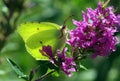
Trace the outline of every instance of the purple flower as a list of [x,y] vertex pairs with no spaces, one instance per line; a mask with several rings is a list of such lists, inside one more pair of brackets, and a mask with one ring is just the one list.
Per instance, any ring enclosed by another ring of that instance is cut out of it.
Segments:
[[[76,63],[74,62],[74,59],[66,56],[66,51],[67,51],[67,48],[65,48],[62,50],[62,52],[60,52],[60,50],[58,50],[56,52],[57,54],[55,57],[54,54],[52,53],[52,47],[48,45],[48,46],[42,46],[42,50],[39,51],[42,53],[44,56],[47,56],[50,59],[50,62],[51,62],[62,69],[70,77],[71,76],[71,72],[76,72]],[[56,58],[55,58],[56,57]]]
[[117,18],[119,26],[120,26],[120,14],[116,16],[118,17]]
[[118,32],[120,33],[120,14],[118,15],[117,16],[118,24],[116,24]]
[[71,76],[71,72],[76,72],[76,68],[74,67],[76,67],[76,63],[75,63],[73,58],[66,58],[64,62],[62,62],[62,66],[61,66],[63,71],[70,77]]
[[[110,55],[111,52],[115,51],[115,46],[118,42],[118,38],[113,34],[118,31],[117,30],[116,24],[120,24],[119,17],[118,17],[114,14],[114,10],[113,7],[102,8],[102,6],[99,2],[98,6],[99,7],[95,9],[89,8],[88,7],[87,12],[83,12],[82,15],[83,13],[83,21],[79,21],[73,20],[73,23],[78,27],[75,29],[70,31],[69,34],[69,38],[67,42],[73,49],[77,48],[87,50],[92,49],[93,54],[92,57],[94,58],[99,55],[101,56],[105,56],[105,57],[109,55]],[[87,52],[89,52],[88,50]]]
[[67,57],[66,56],[67,47],[66,49],[65,47],[61,53],[60,50],[57,50],[58,60],[60,62],[61,68],[69,77],[71,76],[71,72],[76,72],[76,63],[75,63],[73,58]]
[[52,63],[54,63],[55,59],[54,60],[54,56],[52,52],[52,47],[48,45],[49,46],[42,46],[42,50],[39,50],[41,54],[49,58]]

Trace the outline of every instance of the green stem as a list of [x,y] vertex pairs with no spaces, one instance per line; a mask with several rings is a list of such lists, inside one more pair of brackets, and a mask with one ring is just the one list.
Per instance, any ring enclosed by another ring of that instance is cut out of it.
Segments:
[[50,75],[56,71],[54,70],[41,76],[37,79],[34,81],[40,81],[45,78],[49,76]]

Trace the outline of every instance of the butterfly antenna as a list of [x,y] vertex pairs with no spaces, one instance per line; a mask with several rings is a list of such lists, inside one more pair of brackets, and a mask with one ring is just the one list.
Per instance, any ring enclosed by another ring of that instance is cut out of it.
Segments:
[[69,18],[73,17],[75,15],[71,15],[67,17],[64,22],[61,29],[61,36],[59,38],[63,37],[65,28],[66,28],[66,22],[67,22]]
[[71,15],[69,16],[65,19],[65,20],[63,24],[62,29],[65,29],[66,28],[66,24],[69,18],[73,17],[75,15]]

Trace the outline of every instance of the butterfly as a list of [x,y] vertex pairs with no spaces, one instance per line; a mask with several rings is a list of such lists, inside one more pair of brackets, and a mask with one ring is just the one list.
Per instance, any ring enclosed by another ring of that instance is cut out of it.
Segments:
[[30,55],[31,55],[37,60],[49,60],[49,58],[43,55],[38,51],[43,48],[42,47],[44,44],[45,46],[50,45],[52,48],[53,54],[55,53],[57,49],[62,49],[64,46],[66,41],[66,37],[65,30],[66,26],[64,24],[62,27],[54,23],[47,22],[43,22],[37,23],[38,22],[33,23],[30,22],[23,24],[22,23],[19,27],[18,25],[17,31],[21,37],[22,37],[24,42],[25,42],[25,45],[26,49]]

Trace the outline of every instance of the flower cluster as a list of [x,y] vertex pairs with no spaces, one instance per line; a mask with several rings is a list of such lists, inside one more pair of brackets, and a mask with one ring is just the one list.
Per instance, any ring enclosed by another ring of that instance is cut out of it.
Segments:
[[117,30],[116,24],[120,24],[120,22],[119,22],[117,17],[114,13],[114,11],[113,7],[111,7],[103,8],[102,4],[99,3],[98,6],[98,8],[94,9],[88,8],[87,11],[82,13],[83,15],[83,19],[84,20],[80,21],[73,20],[73,23],[78,27],[75,29],[70,31],[69,33],[70,37],[67,42],[68,42],[69,46],[70,44],[73,49],[79,48],[80,49],[85,49],[88,53],[90,48],[90,51],[91,49],[93,53],[92,56],[94,58],[99,55],[101,56],[105,56],[105,57],[109,55],[111,52],[115,51],[115,46],[118,42],[118,38],[113,34],[118,31]]
[[50,62],[61,68],[69,77],[71,76],[71,72],[76,72],[76,63],[75,63],[73,58],[71,57],[67,57],[66,54],[67,48],[64,48],[62,52],[59,51],[61,50],[58,50],[56,51],[56,56],[54,56],[55,54],[52,53],[52,47],[48,45],[49,46],[43,46],[41,51],[40,49],[40,51],[43,55],[48,57],[50,60]]

